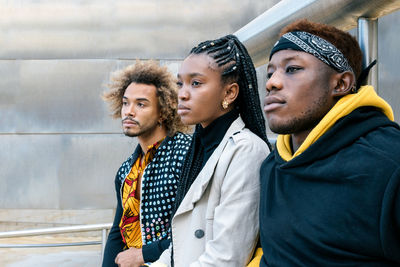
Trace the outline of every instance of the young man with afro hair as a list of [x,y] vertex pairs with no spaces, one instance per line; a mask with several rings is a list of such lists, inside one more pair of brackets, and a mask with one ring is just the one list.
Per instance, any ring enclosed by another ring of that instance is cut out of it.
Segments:
[[281,31],[281,37],[271,51],[267,71],[266,96],[264,102],[264,110],[270,129],[278,135],[275,151],[266,158],[261,169],[260,236],[263,252],[260,266],[399,266],[400,260],[400,127],[394,120],[390,105],[377,95],[372,86],[362,84],[367,72],[361,70],[362,54],[357,41],[349,34],[331,26],[300,20],[289,25]]
[[188,129],[181,122],[177,112],[178,99],[176,81],[166,67],[160,67],[154,62],[139,62],[115,73],[112,77],[112,81],[108,86],[110,90],[103,95],[104,100],[109,103],[114,117],[121,119],[123,131],[126,136],[138,138],[138,144],[134,152],[122,165],[116,174],[115,181],[117,204],[114,222],[109,234],[104,253],[103,266],[141,266],[146,262],[151,262],[159,258],[160,254],[169,246],[171,238],[171,216],[182,165],[191,142],[191,137],[183,133]]

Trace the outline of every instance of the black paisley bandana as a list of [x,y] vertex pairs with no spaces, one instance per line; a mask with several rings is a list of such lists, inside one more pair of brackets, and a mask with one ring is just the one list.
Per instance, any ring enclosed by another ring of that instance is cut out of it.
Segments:
[[289,32],[283,35],[274,46],[270,54],[269,60],[272,56],[272,55],[278,51],[288,49],[296,50],[305,52],[310,54],[316,57],[339,72],[349,71],[354,72],[348,62],[344,55],[332,44],[326,40],[319,37],[310,33],[301,31],[297,31],[293,32]]

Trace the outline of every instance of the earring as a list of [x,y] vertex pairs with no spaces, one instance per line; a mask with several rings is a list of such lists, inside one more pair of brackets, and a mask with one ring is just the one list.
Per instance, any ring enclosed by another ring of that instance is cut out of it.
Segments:
[[229,105],[229,104],[225,99],[224,101],[223,99],[222,104],[223,109],[227,109]]
[[353,93],[357,93],[357,90],[355,85],[354,84],[351,88],[351,92]]
[[159,122],[159,127],[162,128],[162,122]]

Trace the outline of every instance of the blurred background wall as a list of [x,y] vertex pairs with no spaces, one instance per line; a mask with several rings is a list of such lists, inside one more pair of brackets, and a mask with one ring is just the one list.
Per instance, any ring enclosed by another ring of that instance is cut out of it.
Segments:
[[[24,214],[34,214],[38,210],[58,211],[63,210],[104,210],[103,221],[111,222],[112,210],[115,206],[114,177],[119,165],[132,153],[137,141],[121,134],[120,121],[112,119],[105,104],[100,97],[112,72],[135,62],[135,59],[155,59],[176,74],[181,61],[192,47],[201,41],[216,38],[236,31],[279,1],[237,0],[192,0],[188,1],[180,0],[167,1],[155,0],[142,1],[136,0],[93,1],[71,0],[20,0],[8,1],[0,0],[0,208],[10,212],[0,214],[0,221],[17,220]],[[400,77],[398,69],[400,40],[400,12],[398,11],[379,19],[379,92],[393,107],[397,122],[400,118]],[[261,99],[265,94],[265,66],[259,66],[258,71]]]

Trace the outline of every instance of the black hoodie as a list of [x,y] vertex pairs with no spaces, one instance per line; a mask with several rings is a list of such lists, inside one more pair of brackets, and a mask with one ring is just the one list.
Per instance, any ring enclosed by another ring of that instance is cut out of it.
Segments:
[[373,107],[361,107],[337,121],[335,125],[302,153],[289,161],[283,160],[277,150],[269,155],[261,167],[260,239],[264,253],[260,266],[398,266],[400,262],[400,130],[398,125],[390,120],[380,111]]

